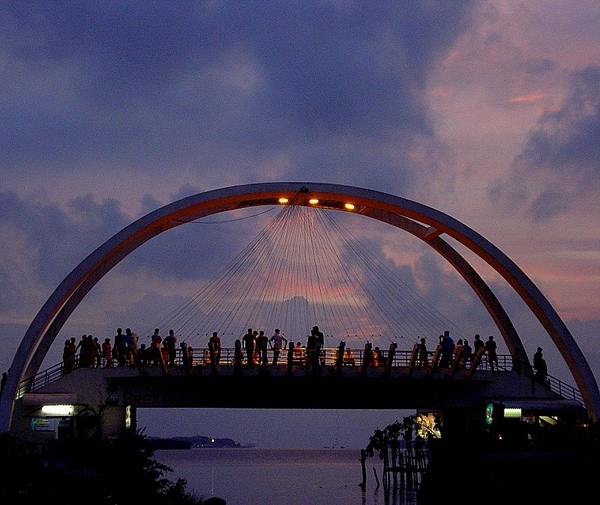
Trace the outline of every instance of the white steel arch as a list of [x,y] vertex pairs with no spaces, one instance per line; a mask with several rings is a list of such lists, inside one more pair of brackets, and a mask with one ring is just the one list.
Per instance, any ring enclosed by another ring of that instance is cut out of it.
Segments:
[[[10,431],[15,401],[20,395],[19,384],[37,373],[45,356],[58,333],[72,312],[97,282],[126,256],[156,235],[187,222],[213,214],[253,206],[279,204],[279,198],[286,198],[290,204],[342,210],[347,202],[355,207],[350,211],[385,222],[409,232],[427,243],[453,265],[474,290],[494,319],[510,351],[519,347],[525,357],[523,345],[505,312],[489,288],[471,267],[441,236],[445,233],[475,253],[499,273],[522,298],[550,336],[568,366],[581,393],[590,419],[596,422],[600,417],[600,393],[592,372],[583,354],[564,323],[542,293],[515,263],[486,239],[459,221],[437,210],[407,199],[376,191],[349,186],[323,183],[275,182],[235,186],[202,193],[185,198],[153,211],[125,228],[103,244],[79,264],[60,284],[35,317],[22,340],[13,361],[0,403],[0,432]],[[310,205],[309,198],[316,198],[320,203]]]

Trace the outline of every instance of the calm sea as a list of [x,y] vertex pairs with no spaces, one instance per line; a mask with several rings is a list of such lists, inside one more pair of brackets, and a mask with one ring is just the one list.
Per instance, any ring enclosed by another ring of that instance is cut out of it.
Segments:
[[[362,480],[362,472],[360,460],[360,450],[342,449],[270,449],[245,448],[239,449],[155,450],[155,459],[173,469],[168,475],[170,479],[183,478],[187,480],[187,490],[204,499],[215,496],[225,499],[228,505],[263,505],[273,503],[284,503],[288,505],[322,504],[327,505],[404,505],[416,503],[413,493],[390,493],[386,501],[382,482],[381,463],[378,458],[368,458],[366,464],[367,484],[364,490],[359,486]],[[378,475],[376,479],[373,467]],[[377,479],[381,485],[377,487]]]

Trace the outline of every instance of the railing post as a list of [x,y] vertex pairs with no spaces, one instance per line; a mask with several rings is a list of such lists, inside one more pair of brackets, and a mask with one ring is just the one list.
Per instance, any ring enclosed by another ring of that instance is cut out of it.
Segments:
[[472,376],[478,367],[481,361],[484,354],[485,354],[485,350],[483,347],[479,349],[478,350],[475,354],[472,361],[471,366],[467,372],[466,375],[469,379]]
[[457,353],[455,357],[453,362],[450,376],[452,377],[461,366],[461,361],[464,365],[464,348]]
[[389,347],[387,359],[385,367],[385,375],[388,376],[390,375],[392,367],[395,357],[395,355],[397,347],[397,343],[393,342],[394,343],[391,343]]
[[294,343],[290,340],[288,347],[287,366],[287,373],[288,375],[292,375],[293,371],[293,363],[295,351],[294,348]]
[[365,345],[363,357],[362,362],[361,375],[365,375],[367,371],[367,367],[368,367],[371,360],[372,350],[372,345],[369,341]]
[[440,359],[441,349],[442,348],[441,344],[438,344],[434,353],[431,364],[431,367],[429,371],[429,375],[431,378],[434,374],[439,364]]
[[419,351],[419,344],[415,343],[411,352],[411,356],[409,365],[408,370],[408,377],[411,377],[412,375],[418,359]]

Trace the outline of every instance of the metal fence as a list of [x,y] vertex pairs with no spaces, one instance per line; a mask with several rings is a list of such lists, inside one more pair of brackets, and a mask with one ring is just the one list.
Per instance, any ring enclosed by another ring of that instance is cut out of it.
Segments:
[[[415,367],[415,351],[393,351],[392,362],[388,365],[392,350],[368,349],[356,349],[344,348],[341,367],[371,367],[383,369],[387,367],[395,369]],[[62,362],[42,371],[32,378],[22,381],[19,388],[18,398],[29,392],[34,392],[66,375],[64,363]],[[546,384],[549,389],[564,398],[574,400],[583,405],[583,399],[579,390],[553,376],[547,375]],[[284,349],[280,353],[277,366],[286,367],[291,353],[292,366],[310,366],[309,354],[305,347],[296,347],[292,350]],[[192,349],[188,353],[192,367],[212,367],[210,348]],[[339,348],[324,348],[319,351],[318,364],[325,367],[332,367],[338,364]],[[235,366],[235,348],[221,348],[219,366]],[[498,355],[497,372],[507,372],[512,370],[513,362],[511,355]],[[90,368],[110,368],[118,366],[115,360],[96,357]],[[130,361],[125,363],[127,367],[155,366],[154,357],[149,355],[143,363]],[[492,370],[490,361],[484,356],[476,365],[475,371],[488,371]],[[183,350],[177,349],[174,363],[166,366],[184,367]],[[267,366],[273,366],[273,349],[267,349]],[[428,362],[432,365],[436,355],[435,351],[429,351]],[[253,353],[253,364],[260,365],[259,353]],[[75,370],[81,365],[80,355],[76,357]],[[243,349],[243,366],[247,365],[247,355]],[[471,363],[467,360],[463,367],[469,367]]]

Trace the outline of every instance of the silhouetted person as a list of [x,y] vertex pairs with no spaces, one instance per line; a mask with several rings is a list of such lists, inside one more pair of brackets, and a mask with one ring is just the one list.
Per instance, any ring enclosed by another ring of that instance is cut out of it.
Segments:
[[73,341],[73,339],[67,339],[64,344],[62,357],[63,361],[63,373],[66,374],[71,373],[75,369],[76,365],[76,345]]
[[90,345],[92,350],[91,358],[91,362],[93,367],[99,367],[101,362],[101,345],[97,337],[93,337]]
[[117,328],[117,332],[113,340],[113,344],[116,349],[117,357],[117,362],[119,366],[125,366],[126,362],[126,353],[125,336],[123,332],[122,328]]
[[466,339],[465,338],[463,345],[464,367],[468,367],[471,363],[473,352],[471,347]]
[[533,365],[535,369],[535,380],[540,383],[548,387],[547,372],[547,365],[545,360],[543,357],[543,352],[541,347],[538,347],[536,352],[533,358]]
[[112,346],[110,338],[107,337],[102,344],[102,356],[104,360],[105,364],[105,367],[113,367]]
[[162,337],[160,334],[160,328],[155,328],[153,333],[151,337],[151,350],[150,354],[152,355],[152,361],[155,366],[161,366],[162,362],[161,346],[162,342]]
[[129,365],[136,365],[138,358],[138,344],[139,336],[132,332],[131,328],[126,328],[125,332],[124,345],[125,343],[126,360]]
[[541,347],[538,347],[533,357],[533,366],[536,371],[539,367],[540,368],[541,361],[543,358],[543,351]]
[[385,359],[379,347],[377,346],[376,345],[372,352],[372,365],[376,367],[377,367],[385,365]]
[[259,361],[261,366],[267,366],[268,362],[267,354],[269,338],[265,334],[263,330],[261,330],[258,335],[256,339],[256,345],[259,355]]
[[477,354],[480,350],[485,348],[485,345],[481,338],[479,334],[474,335],[474,345],[473,343],[474,350],[474,354]]
[[488,364],[490,367],[492,372],[498,368],[498,359],[496,349],[497,349],[497,345],[492,335],[491,334],[485,344],[485,348],[487,355],[488,360]]
[[454,345],[454,341],[450,335],[448,330],[446,330],[441,338],[441,356],[439,364],[440,368],[449,368],[453,361]]
[[167,359],[168,365],[173,366],[176,364],[176,349],[177,337],[172,329],[170,329],[168,334],[165,338],[163,342],[164,347],[166,347],[167,351]]
[[79,350],[79,367],[92,367],[94,360],[94,354],[95,352],[93,344],[93,336],[83,334],[76,348]]
[[545,386],[550,388],[550,385],[547,376],[547,366],[546,362],[544,358],[543,357],[540,361],[540,365],[536,373],[537,380]]
[[234,370],[236,374],[241,373],[243,362],[243,357],[242,344],[240,339],[236,339],[234,345]]
[[308,363],[312,365],[313,363],[316,346],[319,341],[319,339],[315,332],[313,327],[310,334],[307,338],[306,349],[307,359]]
[[217,366],[219,365],[221,354],[221,341],[219,335],[218,337],[218,332],[214,331],[209,339],[209,346],[211,361]]
[[459,339],[456,344],[454,350],[454,358],[453,367],[464,368],[464,347],[463,340]]
[[162,366],[166,367],[168,365],[169,361],[169,349],[166,344],[163,340],[162,348],[161,346],[160,351],[162,362]]
[[320,331],[318,326],[313,326],[312,330],[317,338],[319,343],[321,344],[321,347],[324,347],[324,334]]
[[248,328],[247,332],[242,338],[242,344],[246,351],[247,363],[247,368],[252,368],[254,363],[253,362],[253,358],[255,346],[255,337],[252,328]]
[[274,333],[269,340],[269,342],[273,350],[273,365],[278,365],[278,360],[281,350],[285,348],[287,344],[287,340],[285,336],[281,333],[279,328],[277,328]]
[[144,369],[149,363],[148,356],[148,351],[147,347],[145,343],[142,343],[139,348],[138,350],[137,359],[137,364],[140,368]]

